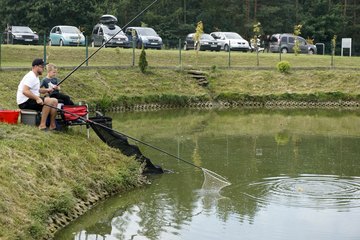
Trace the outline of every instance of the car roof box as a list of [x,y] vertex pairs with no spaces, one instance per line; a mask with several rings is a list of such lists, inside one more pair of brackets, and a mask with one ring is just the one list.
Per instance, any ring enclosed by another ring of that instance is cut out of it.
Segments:
[[103,24],[116,24],[117,22],[117,18],[115,16],[106,14],[106,15],[101,16],[99,22]]

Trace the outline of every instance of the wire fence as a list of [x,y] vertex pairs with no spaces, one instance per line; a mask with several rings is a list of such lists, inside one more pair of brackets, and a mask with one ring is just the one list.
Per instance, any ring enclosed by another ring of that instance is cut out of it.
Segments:
[[[178,39],[177,41],[173,40],[164,40],[164,45],[162,50],[158,50],[146,49],[147,58],[150,67],[176,68],[180,67],[189,68],[250,68],[263,69],[274,68],[279,61],[287,61],[295,68],[353,68],[358,69],[360,65],[360,57],[349,57],[347,52],[344,52],[344,56],[340,56],[341,47],[338,43],[336,47],[335,55],[331,55],[331,43],[317,43],[318,54],[314,55],[306,54],[301,54],[296,56],[292,53],[283,54],[281,53],[271,53],[265,50],[260,52],[245,52],[231,51],[227,52],[223,51],[217,52],[206,51],[184,50],[184,40]],[[87,38],[85,46],[66,47],[52,46],[48,46],[48,36],[44,35],[39,37],[38,45],[27,45],[27,46],[7,44],[3,44],[3,37],[0,33],[0,69],[6,69],[28,67],[34,57],[43,57],[46,62],[51,62],[56,64],[61,67],[73,67],[84,61],[89,56],[98,48],[92,47]],[[87,61],[84,65],[88,67],[133,67],[138,65],[139,57],[141,49],[131,48],[107,48],[101,50],[92,58]]]

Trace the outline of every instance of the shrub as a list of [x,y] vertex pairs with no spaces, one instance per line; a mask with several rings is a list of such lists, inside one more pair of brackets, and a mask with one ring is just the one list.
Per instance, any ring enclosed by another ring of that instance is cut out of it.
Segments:
[[145,49],[143,48],[140,55],[139,62],[139,67],[142,73],[145,73],[146,71],[147,65],[148,67],[148,62],[147,62]]
[[286,61],[281,61],[277,63],[277,67],[278,71],[280,71],[282,73],[288,73],[290,69],[290,63]]
[[110,96],[106,93],[102,95],[101,99],[97,100],[95,100],[96,109],[100,110],[101,112],[105,114],[112,106],[112,104],[113,100],[111,96]]

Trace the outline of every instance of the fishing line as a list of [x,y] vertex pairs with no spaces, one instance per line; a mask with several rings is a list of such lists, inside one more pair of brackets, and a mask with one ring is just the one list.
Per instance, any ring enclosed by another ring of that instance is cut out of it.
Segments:
[[76,71],[83,65],[101,49],[111,40],[118,34],[122,32],[126,27],[140,16],[146,11],[154,4],[159,0],[155,0],[145,8],[126,24],[115,34],[111,37],[104,43],[94,52],[89,56],[82,62],[69,73],[64,79],[60,81],[57,85],[59,85],[67,79]]
[[[205,182],[204,180],[203,188],[221,189],[222,188],[231,184],[227,179],[216,173],[205,168],[199,166],[193,163],[175,155],[168,152],[160,148],[143,141],[140,140],[136,138],[123,133],[117,131],[109,127],[86,118],[82,117],[79,115],[59,108],[46,104],[44,104],[44,105],[54,109],[56,109],[64,113],[66,113],[78,118],[85,122],[92,124],[96,125],[108,130],[108,131],[112,131],[118,134],[149,147],[167,155],[172,157],[185,163],[201,170],[204,174]],[[204,185],[208,185],[205,188]]]

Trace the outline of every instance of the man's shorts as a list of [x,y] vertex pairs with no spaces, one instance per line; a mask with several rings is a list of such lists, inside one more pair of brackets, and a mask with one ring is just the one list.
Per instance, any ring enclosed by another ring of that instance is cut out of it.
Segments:
[[[37,104],[37,102],[33,99],[28,99],[27,101],[23,103],[18,105],[20,109],[30,109],[34,110],[39,111],[41,112],[43,107],[43,105]],[[44,101],[44,98],[41,97],[43,101]]]

